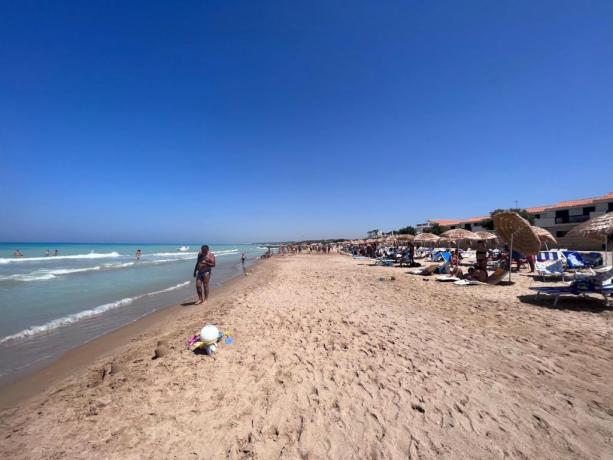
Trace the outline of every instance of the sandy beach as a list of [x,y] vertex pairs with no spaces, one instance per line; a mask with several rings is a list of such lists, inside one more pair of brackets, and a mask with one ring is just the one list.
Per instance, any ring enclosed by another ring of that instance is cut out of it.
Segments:
[[[115,342],[107,336],[94,343],[88,363],[80,352],[80,365],[64,363],[64,373],[45,389],[43,373],[33,376],[32,396],[0,413],[0,457],[5,458],[502,458],[611,458],[613,454],[613,312],[602,308],[602,301],[561,300],[556,309],[547,300],[536,302],[528,286],[540,284],[524,274],[516,276],[514,286],[457,286],[407,274],[406,269],[369,266],[371,262],[338,255],[304,255],[273,258],[257,266],[252,274],[238,281],[203,306],[176,308],[137,332],[137,322]],[[234,345],[222,345],[214,359],[187,351],[186,340],[206,323],[216,323],[233,334]],[[167,342],[166,353],[152,360],[158,341]]]

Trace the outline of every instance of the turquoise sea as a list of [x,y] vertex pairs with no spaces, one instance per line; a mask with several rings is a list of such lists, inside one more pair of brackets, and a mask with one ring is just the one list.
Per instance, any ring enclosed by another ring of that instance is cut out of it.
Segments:
[[[12,381],[28,372],[45,365],[66,351],[111,331],[163,307],[195,297],[194,281],[192,274],[200,244],[78,244],[56,243],[0,243],[0,384]],[[241,253],[245,254],[248,266],[266,250],[260,246],[239,244],[209,245],[218,262],[211,279],[211,287],[218,287],[225,281],[242,273]],[[13,257],[16,250],[20,250],[24,257]],[[139,248],[142,253],[139,261],[134,255]]]

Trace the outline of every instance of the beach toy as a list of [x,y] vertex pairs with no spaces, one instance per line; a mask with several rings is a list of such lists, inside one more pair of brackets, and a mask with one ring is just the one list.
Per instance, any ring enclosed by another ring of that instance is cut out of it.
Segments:
[[206,351],[207,355],[211,356],[216,352],[217,346],[214,344],[213,344],[206,347]]
[[213,345],[219,341],[221,335],[217,327],[213,325],[207,325],[203,327],[200,333],[200,337],[203,342],[208,345]]
[[227,336],[224,343],[227,345],[232,345],[233,343],[233,338],[229,336]]

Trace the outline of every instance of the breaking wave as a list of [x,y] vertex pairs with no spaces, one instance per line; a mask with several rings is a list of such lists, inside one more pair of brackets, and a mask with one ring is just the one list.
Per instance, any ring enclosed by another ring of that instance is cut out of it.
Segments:
[[10,341],[17,340],[48,332],[61,327],[89,318],[100,315],[108,311],[132,304],[134,301],[145,297],[152,296],[178,289],[190,283],[190,281],[186,281],[162,290],[152,292],[133,297],[124,298],[114,302],[104,304],[91,309],[86,310],[59,318],[42,325],[34,326],[11,335],[4,337],[0,340],[0,344]]
[[4,264],[22,262],[50,261],[60,260],[75,259],[90,259],[113,258],[119,257],[121,256],[118,252],[114,251],[109,253],[99,253],[91,252],[87,254],[66,255],[60,256],[33,257],[11,258],[0,258],[0,264]]

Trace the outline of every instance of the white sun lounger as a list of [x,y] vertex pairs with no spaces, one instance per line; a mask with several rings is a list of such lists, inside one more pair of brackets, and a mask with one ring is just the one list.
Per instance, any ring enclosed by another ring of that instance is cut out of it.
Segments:
[[536,261],[535,265],[535,269],[538,275],[543,279],[553,277],[561,277],[563,282],[565,280],[564,276],[565,276],[563,264],[563,260],[556,260],[558,261],[548,263]]

